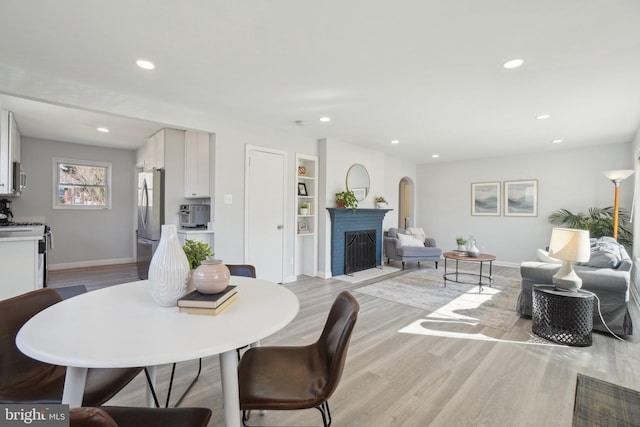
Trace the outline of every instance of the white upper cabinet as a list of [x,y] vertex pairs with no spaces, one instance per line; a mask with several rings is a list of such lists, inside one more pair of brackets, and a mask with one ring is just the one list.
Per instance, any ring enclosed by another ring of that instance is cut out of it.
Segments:
[[19,195],[23,188],[22,176],[20,168],[20,135],[12,112],[4,110],[0,110],[0,195]]
[[148,171],[154,168],[159,169],[164,169],[165,165],[165,129],[160,130],[160,131],[148,138],[147,145],[147,150],[144,170]]
[[203,198],[210,197],[210,134],[202,132],[185,131],[185,163],[184,198]]

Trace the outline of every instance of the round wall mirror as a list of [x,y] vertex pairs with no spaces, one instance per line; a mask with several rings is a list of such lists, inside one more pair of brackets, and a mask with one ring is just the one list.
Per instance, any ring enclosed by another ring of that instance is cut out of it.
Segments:
[[355,196],[358,201],[361,201],[365,199],[369,193],[370,181],[369,175],[367,169],[361,164],[353,164],[348,171],[346,181],[347,190],[353,191]]

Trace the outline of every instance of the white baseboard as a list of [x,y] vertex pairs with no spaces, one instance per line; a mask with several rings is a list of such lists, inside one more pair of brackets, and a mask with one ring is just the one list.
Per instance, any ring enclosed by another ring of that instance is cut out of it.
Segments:
[[520,263],[505,262],[496,260],[492,263],[497,266],[516,268],[520,268]]
[[96,260],[78,262],[68,263],[48,264],[48,270],[52,271],[59,270],[78,268],[83,268],[100,266],[111,265],[124,264],[133,263],[137,262],[135,258],[124,258],[120,259]]
[[316,278],[317,277],[324,279],[328,279],[332,278],[331,272],[318,271]]

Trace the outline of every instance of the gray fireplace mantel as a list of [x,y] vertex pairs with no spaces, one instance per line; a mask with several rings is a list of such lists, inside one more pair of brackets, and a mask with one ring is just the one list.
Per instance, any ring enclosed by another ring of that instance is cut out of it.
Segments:
[[363,208],[354,210],[350,208],[327,208],[331,221],[331,270],[332,276],[344,275],[345,232],[349,231],[376,230],[376,266],[382,266],[382,247],[383,235],[382,224],[384,217],[391,209],[371,209]]

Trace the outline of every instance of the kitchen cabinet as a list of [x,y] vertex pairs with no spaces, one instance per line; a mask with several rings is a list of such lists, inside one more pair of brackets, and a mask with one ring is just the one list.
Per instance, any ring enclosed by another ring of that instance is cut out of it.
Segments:
[[185,163],[184,194],[184,198],[203,198],[210,197],[210,147],[209,134],[203,132],[185,131]]
[[11,195],[18,196],[24,187],[24,175],[21,174],[20,163],[21,139],[15,119],[12,112],[4,110],[0,110],[0,195]]
[[147,150],[144,171],[149,171],[154,168],[159,169],[164,169],[165,165],[165,151],[166,129],[163,129],[147,139]]
[[[34,235],[21,237],[0,237],[0,270],[2,273],[2,280],[0,283],[0,300],[9,298],[40,288],[38,273],[38,241],[43,237]],[[14,235],[18,233],[7,233]]]

